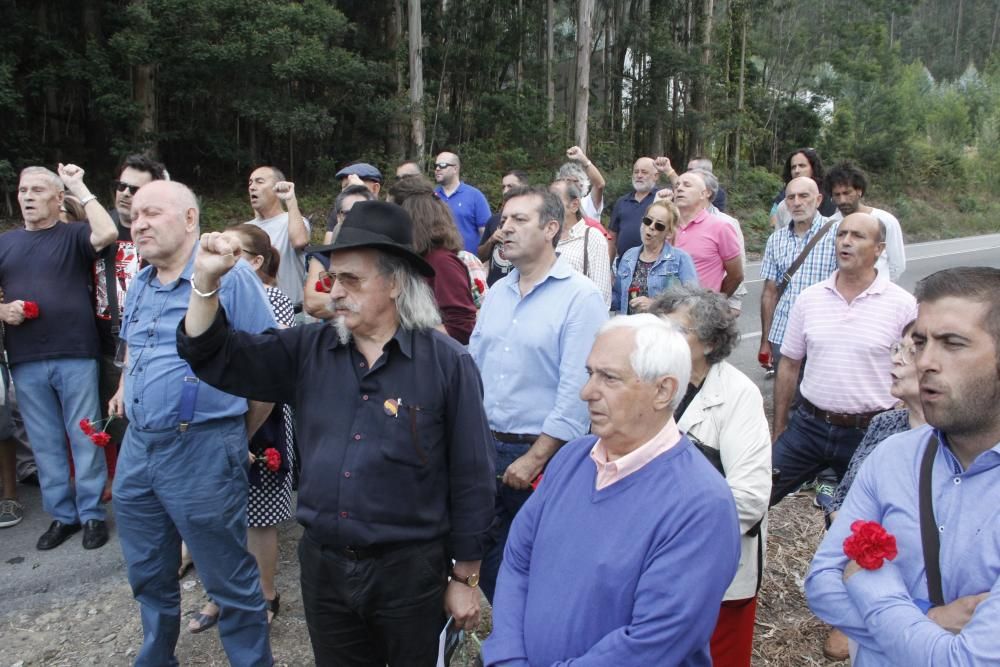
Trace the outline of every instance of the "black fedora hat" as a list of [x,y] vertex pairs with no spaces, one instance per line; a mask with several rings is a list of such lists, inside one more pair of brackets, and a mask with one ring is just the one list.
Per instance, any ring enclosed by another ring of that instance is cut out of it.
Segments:
[[326,254],[341,250],[364,248],[375,248],[399,257],[409,262],[414,269],[424,276],[431,277],[436,275],[431,265],[413,250],[413,223],[408,213],[401,207],[393,203],[374,201],[362,201],[355,204],[348,213],[333,244],[310,248],[311,252]]

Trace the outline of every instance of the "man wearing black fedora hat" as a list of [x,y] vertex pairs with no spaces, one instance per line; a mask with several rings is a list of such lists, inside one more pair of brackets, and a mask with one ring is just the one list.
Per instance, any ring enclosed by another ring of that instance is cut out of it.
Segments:
[[435,329],[441,320],[424,277],[434,270],[412,250],[412,223],[403,208],[384,202],[358,202],[349,213],[334,244],[315,249],[329,254],[333,327],[322,323],[249,335],[231,329],[214,293],[222,277],[239,259],[240,247],[218,233],[204,235],[195,264],[195,286],[185,321],[178,327],[178,348],[199,377],[213,385],[239,395],[295,405],[302,464],[297,517],[306,529],[299,547],[303,602],[317,665],[434,665],[437,657],[437,638],[449,614],[460,628],[473,629],[479,621],[478,573],[493,515],[494,452],[482,402],[483,386],[476,366],[465,349]]

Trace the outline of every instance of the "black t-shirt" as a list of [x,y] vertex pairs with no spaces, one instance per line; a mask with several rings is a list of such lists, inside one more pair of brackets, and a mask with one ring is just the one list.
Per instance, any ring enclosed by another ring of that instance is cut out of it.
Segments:
[[21,300],[38,303],[39,317],[15,326],[7,325],[5,345],[10,363],[16,363],[61,358],[95,358],[98,353],[98,342],[91,290],[93,282],[93,263],[98,256],[90,242],[91,230],[90,223],[72,224],[58,223],[48,229],[36,231],[17,229],[0,235],[0,281],[6,303]]
[[[507,275],[513,268],[513,264],[503,256],[502,244],[495,244],[492,249],[487,279],[487,283],[490,287],[497,281]],[[489,240],[500,225],[500,213],[496,213],[489,218],[486,224],[480,242],[481,246]]]
[[[117,209],[111,208],[109,213],[116,225],[118,232],[118,242],[110,245],[100,253],[98,270],[95,270],[94,279],[103,281],[98,290],[107,293],[106,285],[114,285],[118,279],[116,271],[119,254],[125,251],[126,247],[134,247],[132,241],[131,228],[122,224]],[[101,354],[105,356],[114,356],[118,341],[118,336],[112,332],[112,320],[108,317],[103,316],[97,318],[96,322],[99,338]],[[119,312],[123,310],[124,304],[118,302]]]

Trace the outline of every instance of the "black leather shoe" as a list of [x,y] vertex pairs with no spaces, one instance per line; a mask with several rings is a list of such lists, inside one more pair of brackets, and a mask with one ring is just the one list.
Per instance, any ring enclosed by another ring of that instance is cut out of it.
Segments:
[[81,524],[65,524],[57,520],[52,522],[49,528],[39,539],[36,545],[38,550],[49,550],[55,548],[61,544],[72,535],[81,530]]
[[104,521],[91,519],[87,521],[83,527],[83,535],[82,544],[84,549],[94,549],[99,548],[106,544],[109,538],[107,527]]

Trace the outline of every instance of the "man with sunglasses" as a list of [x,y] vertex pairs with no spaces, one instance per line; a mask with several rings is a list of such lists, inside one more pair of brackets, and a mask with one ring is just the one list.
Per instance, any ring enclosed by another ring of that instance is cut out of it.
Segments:
[[[106,418],[108,402],[118,388],[121,371],[115,363],[121,318],[127,293],[135,276],[141,267],[131,230],[132,223],[131,208],[133,197],[142,186],[157,180],[170,180],[165,165],[142,154],[133,154],[124,158],[117,180],[113,182],[115,206],[109,212],[117,227],[117,242],[108,246],[94,265],[95,300],[100,349],[99,394],[102,416]],[[107,429],[113,439],[109,447],[116,448],[122,441],[127,425],[126,419],[111,421]]]
[[461,163],[457,155],[450,152],[442,152],[437,157],[434,164],[434,179],[438,186],[435,191],[438,196],[450,206],[455,219],[455,223],[463,239],[465,250],[476,254],[483,231],[491,216],[490,208],[485,196],[481,191],[461,181],[460,176]]

